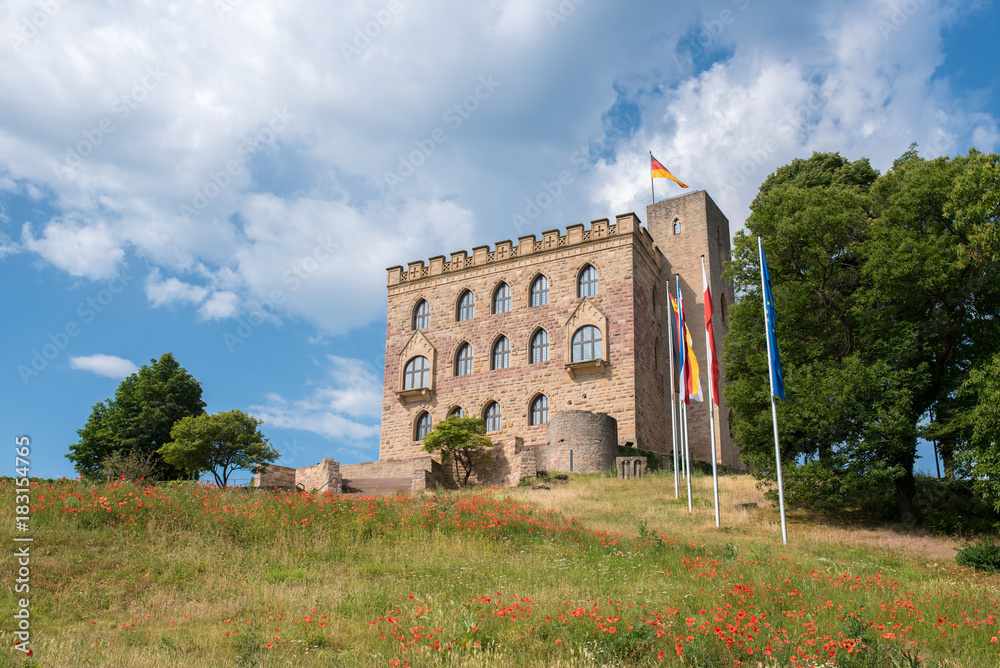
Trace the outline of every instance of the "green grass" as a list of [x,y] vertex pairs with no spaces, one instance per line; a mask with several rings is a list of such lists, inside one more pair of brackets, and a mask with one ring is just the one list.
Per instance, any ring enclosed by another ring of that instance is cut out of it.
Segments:
[[[937,537],[831,526],[791,513],[788,546],[782,546],[776,516],[747,477],[722,477],[723,530],[714,528],[710,478],[695,478],[695,513],[673,495],[673,477],[657,474],[629,483],[599,476],[578,476],[553,488],[431,493],[375,499],[223,491],[186,485],[145,488],[122,484],[89,487],[75,481],[33,485],[31,603],[34,655],[27,659],[11,649],[0,654],[1,665],[20,666],[502,666],[650,666],[654,665],[877,666],[911,665],[994,666],[999,664],[997,578],[955,565],[951,541]],[[17,596],[9,578],[0,614],[11,621]],[[14,526],[13,503],[6,503],[2,525]],[[734,511],[734,503],[760,502],[758,511]],[[8,648],[15,643],[8,623],[2,633]],[[12,502],[12,485],[0,486]]]

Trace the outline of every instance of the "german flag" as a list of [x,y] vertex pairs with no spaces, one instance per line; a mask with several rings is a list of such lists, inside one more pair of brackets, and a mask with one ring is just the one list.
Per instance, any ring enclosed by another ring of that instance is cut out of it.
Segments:
[[688,188],[689,186],[681,182],[674,176],[657,160],[650,153],[652,178],[666,178],[672,180],[683,188]]

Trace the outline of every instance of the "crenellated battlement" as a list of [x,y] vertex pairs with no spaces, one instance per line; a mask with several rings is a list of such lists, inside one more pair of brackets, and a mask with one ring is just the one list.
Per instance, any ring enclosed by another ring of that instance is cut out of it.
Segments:
[[564,235],[557,229],[543,232],[540,240],[533,234],[519,237],[517,243],[507,240],[496,242],[492,250],[486,245],[473,248],[471,252],[463,250],[451,253],[447,261],[443,255],[430,258],[427,264],[422,260],[408,263],[407,267],[397,266],[387,268],[387,286],[395,286],[404,283],[411,283],[423,279],[541,254],[590,243],[617,236],[636,235],[643,239],[652,251],[653,240],[634,213],[617,215],[613,224],[606,218],[592,221],[588,229],[584,224],[568,225]]

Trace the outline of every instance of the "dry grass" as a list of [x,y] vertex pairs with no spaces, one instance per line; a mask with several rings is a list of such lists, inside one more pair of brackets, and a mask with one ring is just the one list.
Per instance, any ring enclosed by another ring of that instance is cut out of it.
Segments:
[[[639,521],[646,521],[650,529],[671,535],[682,528],[684,533],[714,543],[721,531],[715,527],[712,481],[710,476],[693,476],[692,481],[692,511],[687,515],[686,486],[682,478],[679,488],[679,497],[675,497],[674,480],[671,474],[655,474],[636,481],[613,481],[597,476],[578,476],[572,484],[548,483],[549,489],[520,488],[513,493],[542,507],[560,511],[585,521],[588,527],[610,531],[634,531]],[[872,548],[905,557],[917,556],[932,561],[952,561],[961,544],[957,539],[932,534],[921,528],[898,525],[874,529],[831,524],[818,524],[814,514],[802,511],[788,510],[786,518],[790,547],[832,545]],[[719,477],[720,525],[723,534],[735,533],[746,539],[767,541],[776,545],[781,543],[780,514],[776,505],[765,498],[752,477],[742,475]],[[743,509],[736,507],[745,504],[757,504],[757,508]]]
[[[596,476],[579,476],[546,490],[521,488],[492,492],[572,516],[589,532],[620,534],[620,547],[604,548],[591,538],[586,545],[559,538],[521,543],[519,538],[496,540],[482,535],[444,532],[390,533],[361,539],[354,528],[337,534],[320,527],[281,533],[285,538],[260,542],[213,531],[211,521],[196,529],[177,524],[168,529],[79,528],[64,514],[40,525],[32,563],[32,608],[37,660],[21,661],[13,653],[0,652],[0,666],[119,666],[133,668],[204,666],[385,666],[398,654],[370,630],[371,619],[416,603],[429,607],[424,623],[458,633],[463,601],[479,595],[527,596],[545,616],[563,609],[564,602],[597,598],[658,606],[710,607],[705,580],[686,581],[681,575],[680,558],[710,555],[755,580],[775,578],[774,560],[788,558],[803,572],[887,574],[914,591],[957,592],[970,598],[997,591],[997,578],[973,574],[953,563],[955,541],[897,528],[861,529],[823,524],[804,512],[789,514],[789,546],[782,546],[777,511],[748,476],[721,477],[722,528],[714,527],[711,477],[693,478],[693,512],[688,513],[685,498],[675,499],[672,476],[654,475],[628,482]],[[596,659],[590,645],[566,636],[566,644],[556,646],[531,639],[526,626],[500,625],[495,629],[497,644],[476,653],[424,656],[412,665],[530,666],[658,665],[652,656],[635,663]],[[956,647],[951,666],[996,666],[1000,654],[985,647]],[[642,533],[673,536],[681,547],[632,553],[632,539]],[[464,493],[423,497],[445,508]],[[10,584],[0,613],[10,618],[15,604]],[[281,650],[265,650],[263,643],[279,634]],[[0,508],[0,522],[12,525],[11,507]],[[858,601],[877,609],[879,593]],[[737,511],[735,504],[758,503],[758,508]],[[8,631],[2,631],[0,641],[14,644]],[[679,572],[665,580],[666,570]]]

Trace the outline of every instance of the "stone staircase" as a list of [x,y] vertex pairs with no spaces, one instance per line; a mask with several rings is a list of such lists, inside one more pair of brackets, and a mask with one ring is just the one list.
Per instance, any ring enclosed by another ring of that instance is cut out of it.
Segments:
[[390,495],[400,491],[411,492],[411,478],[366,478],[346,479],[342,480],[342,494],[355,494],[363,496]]

